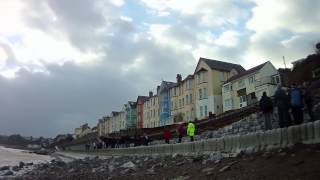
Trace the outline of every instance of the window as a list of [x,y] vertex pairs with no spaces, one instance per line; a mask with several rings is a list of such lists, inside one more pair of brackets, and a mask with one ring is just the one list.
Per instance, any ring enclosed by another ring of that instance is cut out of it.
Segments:
[[190,96],[186,95],[186,104],[190,103],[189,102],[189,97]]
[[220,80],[221,81],[225,81],[224,74],[223,72],[220,72],[220,78],[219,76]]
[[204,112],[205,110],[205,116],[207,116],[207,105],[203,106],[205,107],[204,110],[205,108]]
[[184,98],[182,98],[182,105],[184,108]]
[[181,99],[179,99],[179,108],[181,108]]
[[200,72],[197,76],[197,80],[199,84],[200,82]]
[[176,88],[174,88],[174,96],[176,96]]
[[273,83],[276,84],[280,84],[280,76],[278,75],[274,76],[272,78]]
[[204,96],[203,94],[203,98],[207,99],[208,98],[207,89],[208,88],[204,88],[203,90]]
[[173,105],[173,101],[171,101],[171,110],[173,110],[174,106]]
[[202,118],[203,114],[203,108],[204,107],[200,106],[200,115]]
[[201,73],[202,75],[202,82],[205,82],[205,77],[206,73]]
[[249,77],[248,81],[249,79],[249,84],[253,84],[255,80],[254,76],[253,76]]
[[223,91],[225,92],[229,92],[230,90],[230,84],[225,85],[223,87]]
[[246,102],[246,95],[241,96],[239,97],[240,101],[240,103]]
[[175,103],[175,109],[177,109],[177,100]]
[[199,100],[203,99],[202,98],[202,89],[199,89]]
[[239,82],[238,80],[238,86],[239,88],[245,86],[245,81],[244,80],[240,80]]
[[224,107],[227,108],[231,108],[232,104],[232,100],[230,99],[226,99],[224,102]]
[[191,104],[193,100],[192,99],[192,95],[191,93],[189,97],[190,98],[190,102]]

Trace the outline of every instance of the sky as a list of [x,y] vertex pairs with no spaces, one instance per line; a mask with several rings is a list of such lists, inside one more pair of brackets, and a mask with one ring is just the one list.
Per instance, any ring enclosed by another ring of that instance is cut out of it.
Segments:
[[100,117],[109,115],[111,111],[119,111],[128,100],[135,101],[138,95],[147,95],[150,90],[154,91],[162,80],[175,81],[176,74],[180,73],[184,77],[193,73],[198,59],[202,57],[240,64],[247,69],[269,60],[278,68],[285,66],[281,57],[285,57],[287,66],[291,66],[292,61],[303,58],[314,51],[314,46],[320,39],[320,1],[308,0],[203,0],[62,0],[0,0],[0,134],[13,134],[18,133],[28,136],[38,136],[53,137],[58,134],[72,133],[74,129],[84,123],[94,126]]

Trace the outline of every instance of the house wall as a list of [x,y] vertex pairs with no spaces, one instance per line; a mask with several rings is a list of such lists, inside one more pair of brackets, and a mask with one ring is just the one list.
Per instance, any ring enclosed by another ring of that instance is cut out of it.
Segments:
[[[248,105],[248,98],[250,98],[249,94],[254,93],[256,97],[256,101],[260,100],[261,97],[263,92],[266,92],[268,96],[273,96],[276,88],[277,84],[273,84],[272,80],[272,76],[277,75],[278,73],[277,69],[269,62],[268,61],[261,69],[257,71],[239,78],[232,81],[232,82],[225,84],[223,84],[221,89],[222,93],[223,108],[223,112],[234,109],[239,109],[240,107],[240,99],[238,95],[238,91],[242,89],[246,90],[247,101],[243,104],[242,108]],[[229,84],[232,89],[228,92],[224,92],[224,86],[226,85]],[[227,107],[225,101],[229,99],[231,99],[232,103],[232,104],[231,108]],[[243,86],[239,86],[240,82],[243,82]],[[249,81],[252,77],[254,81]],[[253,99],[252,102],[254,102]]]

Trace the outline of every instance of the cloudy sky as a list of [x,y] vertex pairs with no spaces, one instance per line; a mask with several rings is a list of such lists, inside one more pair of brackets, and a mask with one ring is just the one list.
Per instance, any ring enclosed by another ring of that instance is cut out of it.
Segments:
[[308,0],[238,0],[95,0],[0,0],[0,134],[20,133],[26,135],[53,137],[59,133],[71,133],[75,127],[87,122],[91,125],[95,125],[98,119],[114,110],[119,110],[127,100],[135,100],[137,95],[144,95],[155,88],[162,80],[174,80],[176,73],[182,73],[183,77],[193,72],[199,57],[204,57],[242,64],[246,69],[268,60],[278,67],[283,67],[282,56],[286,58],[288,64],[294,60],[302,58],[313,52],[313,47],[320,36],[320,1]]

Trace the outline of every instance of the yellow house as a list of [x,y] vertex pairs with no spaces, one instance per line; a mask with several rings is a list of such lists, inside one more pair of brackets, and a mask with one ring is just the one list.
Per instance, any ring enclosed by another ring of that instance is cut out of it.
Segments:
[[280,81],[280,76],[276,68],[272,64],[270,61],[264,63],[250,69],[234,76],[228,79],[228,81],[224,83],[222,87],[223,105],[223,112],[227,111],[241,108],[259,101],[263,93],[266,92],[268,96],[273,96],[276,89],[277,84],[280,84],[281,80]]
[[149,128],[158,127],[159,125],[160,120],[159,117],[159,100],[157,95],[153,95],[153,92],[150,91],[149,93],[149,97],[147,101],[145,101],[143,109],[143,128]]
[[170,104],[171,118],[173,118],[173,123],[183,122],[187,122],[195,119],[195,111],[194,90],[194,76],[192,75],[188,75],[183,81],[181,75],[177,73],[177,81],[176,85],[169,88]]
[[241,65],[225,62],[203,58],[200,58],[197,65],[194,73],[195,89],[195,97],[196,117],[199,119],[203,119],[209,116],[209,113],[215,114],[219,114],[223,112],[222,101],[222,94],[221,87],[224,82],[231,77],[235,75],[245,71],[245,70]]

